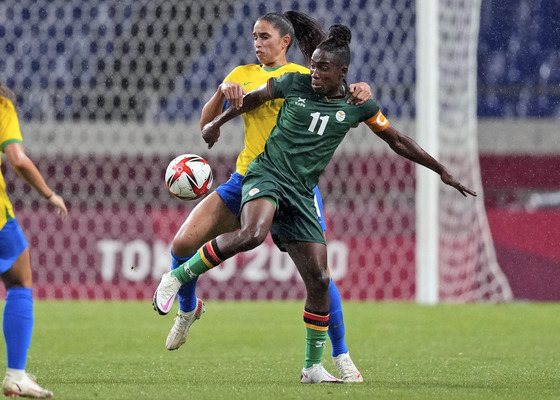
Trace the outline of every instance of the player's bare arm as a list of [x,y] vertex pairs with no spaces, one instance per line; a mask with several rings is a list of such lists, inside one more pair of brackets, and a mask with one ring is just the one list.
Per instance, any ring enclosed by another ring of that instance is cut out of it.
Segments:
[[204,105],[201,114],[199,124],[201,130],[205,125],[211,121],[218,115],[222,112],[225,101],[226,99],[219,86],[216,91],[209,101]]
[[476,192],[463,185],[455,179],[443,165],[436,160],[417,144],[414,140],[407,136],[401,134],[398,130],[389,125],[385,130],[375,133],[391,147],[391,149],[401,156],[426,167],[432,170],[440,175],[442,182],[458,190],[464,196],[470,195],[477,196]]
[[225,101],[226,99],[234,108],[240,108],[243,103],[243,96],[247,93],[239,83],[227,81],[220,84],[213,96],[203,107],[199,124],[201,129],[208,123],[221,113],[223,109]]
[[245,95],[243,105],[238,109],[231,106],[207,124],[202,129],[202,137],[207,144],[210,150],[217,141],[220,135],[220,127],[227,122],[237,116],[254,109],[272,99],[268,89],[268,84],[264,84]]
[[51,204],[58,209],[58,214],[63,219],[65,219],[68,213],[64,200],[50,189],[46,182],[34,163],[26,154],[22,145],[16,141],[5,146],[4,151],[10,164],[18,175],[29,184]]

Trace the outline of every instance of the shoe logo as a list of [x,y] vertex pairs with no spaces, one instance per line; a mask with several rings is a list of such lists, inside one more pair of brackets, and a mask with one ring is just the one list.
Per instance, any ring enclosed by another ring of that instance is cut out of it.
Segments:
[[307,378],[305,379],[309,378],[309,375],[303,372],[302,373],[302,377]]
[[174,296],[171,296],[166,303],[160,303],[160,309],[163,311],[167,311],[169,307],[170,303],[172,300]]
[[295,103],[295,105],[303,107],[305,107],[305,105],[306,99],[299,97],[298,98],[298,99]]

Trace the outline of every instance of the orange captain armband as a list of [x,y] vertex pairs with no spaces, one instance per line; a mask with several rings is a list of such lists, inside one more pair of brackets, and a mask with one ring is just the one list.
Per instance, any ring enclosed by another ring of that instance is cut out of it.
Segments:
[[389,127],[389,122],[386,118],[381,112],[382,111],[378,111],[378,113],[364,122],[372,131],[377,133],[382,131]]

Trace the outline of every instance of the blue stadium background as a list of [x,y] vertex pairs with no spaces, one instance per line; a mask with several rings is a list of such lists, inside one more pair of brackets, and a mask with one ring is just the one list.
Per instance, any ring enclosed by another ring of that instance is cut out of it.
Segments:
[[560,117],[560,2],[556,0],[531,1],[527,0],[482,0],[480,36],[478,51],[478,116],[483,117]]
[[[230,21],[222,27],[221,32],[203,32],[209,37],[222,35],[212,49],[202,44],[200,50],[202,57],[196,62],[190,64],[180,59],[177,63],[147,64],[143,79],[129,80],[124,73],[101,82],[98,73],[113,63],[112,68],[117,71],[125,66],[120,60],[111,58],[114,48],[121,45],[126,54],[126,35],[134,35],[141,27],[126,20],[132,18],[131,9],[125,7],[122,14],[112,13],[108,1],[93,2],[72,1],[72,7],[53,7],[53,1],[49,1],[44,9],[38,1],[28,1],[15,12],[4,1],[0,6],[0,37],[3,55],[0,59],[0,78],[19,93],[20,117],[27,121],[50,119],[63,120],[120,119],[143,120],[142,99],[136,95],[107,97],[94,91],[119,86],[123,94],[133,86],[140,92],[148,86],[172,95],[160,97],[158,117],[167,120],[197,118],[204,99],[184,97],[195,84],[202,90],[216,87],[229,67],[230,55],[237,52],[237,42],[240,37],[250,37],[247,21]],[[478,50],[478,116],[483,117],[560,117],[560,2],[556,0],[482,0],[480,39]],[[108,29],[102,25],[82,23],[99,16],[101,7],[109,7],[109,16],[123,19],[116,22],[116,30]],[[367,49],[367,43],[377,46],[386,39],[355,32],[356,41],[366,48],[361,56],[365,62],[375,55]],[[53,93],[53,108],[44,111],[43,99],[31,96],[23,102],[22,93],[46,91]],[[109,102],[116,109],[103,115],[84,112],[83,109],[106,105]],[[170,71],[184,77],[184,81],[158,79],[156,71]],[[397,104],[390,104],[390,100],[382,103],[392,116],[404,114]],[[375,83],[375,70],[350,77]],[[349,6],[350,1],[342,1],[342,5],[327,1],[327,8],[342,11]],[[401,73],[397,80],[405,85],[413,83],[414,74]],[[403,49],[405,59],[414,66],[414,52]],[[92,90],[93,96],[70,94],[74,89]],[[39,24],[25,25],[35,14],[39,15]],[[187,56],[195,49],[179,48],[175,50]],[[373,3],[361,0],[358,8],[370,7]],[[409,0],[406,7],[414,8],[416,1]],[[139,68],[133,59],[128,68]],[[312,12],[315,3],[311,1],[309,7]],[[244,10],[249,17],[249,5]],[[43,113],[54,112],[54,116]]]

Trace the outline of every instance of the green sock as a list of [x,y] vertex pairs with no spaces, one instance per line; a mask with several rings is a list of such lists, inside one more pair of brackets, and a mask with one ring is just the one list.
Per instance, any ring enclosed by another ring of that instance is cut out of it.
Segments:
[[306,350],[304,368],[308,368],[316,364],[321,364],[327,337],[327,331],[320,331],[310,328],[306,328]]
[[171,274],[178,279],[181,284],[185,284],[200,275],[220,264],[223,258],[217,247],[215,239],[210,242],[206,243],[200,250],[187,261],[179,266],[179,267],[171,271]]
[[199,275],[209,270],[210,270],[203,261],[198,251],[193,257],[181,265],[177,268],[171,271],[171,274],[177,278],[181,284],[185,284],[195,278]]
[[308,368],[316,364],[321,364],[328,333],[328,321],[329,317],[328,315],[324,316],[314,314],[304,311],[304,322],[306,326],[306,350],[304,368]]

